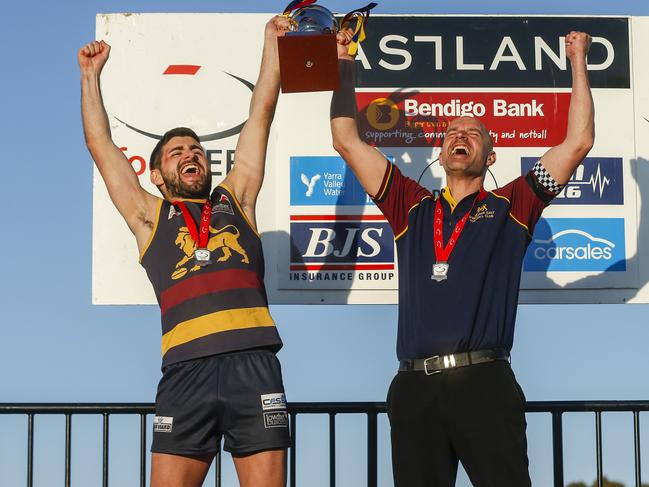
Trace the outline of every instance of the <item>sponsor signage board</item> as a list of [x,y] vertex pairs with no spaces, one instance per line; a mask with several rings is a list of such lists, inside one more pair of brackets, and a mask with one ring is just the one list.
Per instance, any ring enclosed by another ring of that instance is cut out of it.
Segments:
[[[623,181],[623,159],[618,157],[587,157],[577,168],[564,189],[552,202],[553,205],[620,205],[624,204]],[[524,174],[531,170],[538,159],[537,157],[521,157],[521,173]]]
[[567,218],[542,218],[537,224],[532,240],[525,257],[523,269],[528,272],[567,271],[602,271],[613,272],[626,270],[624,222],[624,218],[591,218],[587,219]]
[[[571,30],[585,30],[594,37],[588,63],[596,110],[596,144],[559,197],[544,211],[523,264],[521,303],[600,302],[649,302],[649,256],[641,257],[649,245],[640,245],[647,235],[643,187],[649,187],[649,98],[641,87],[649,85],[649,54],[638,47],[649,42],[649,22],[644,18],[610,17],[482,16],[374,16],[357,58],[359,133],[409,176],[436,193],[445,185],[445,174],[436,161],[446,126],[456,115],[476,115],[489,129],[498,158],[484,184],[488,191],[524,174],[547,150],[565,138],[571,79],[562,37]],[[391,228],[332,147],[328,119],[330,93],[281,95],[269,141],[266,177],[257,205],[257,220],[266,258],[266,285],[271,303],[397,303],[398,259]],[[156,195],[158,190],[149,182],[148,157],[160,134],[174,126],[190,126],[200,134],[217,185],[234,163],[237,138],[245,121],[262,51],[263,26],[271,14],[111,14],[97,16],[97,37],[112,44],[111,58],[101,78],[113,136],[133,165],[143,187]],[[99,174],[94,172],[93,302],[99,304],[154,304],[155,297],[140,265],[133,237],[111,203]],[[259,35],[246,36],[236,51],[195,47],[227,45],[243,26]]]
[[295,206],[350,206],[372,204],[371,200],[351,170],[339,156],[304,156],[304,157],[290,157],[290,205]]

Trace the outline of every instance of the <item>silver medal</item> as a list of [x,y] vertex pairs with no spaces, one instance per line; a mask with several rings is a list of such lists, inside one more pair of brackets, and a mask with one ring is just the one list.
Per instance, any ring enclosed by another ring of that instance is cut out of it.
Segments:
[[446,262],[438,262],[433,265],[431,279],[437,281],[437,282],[441,281],[446,280],[449,268],[449,264]]
[[206,266],[211,264],[211,252],[207,249],[203,248],[195,249],[194,256],[196,263],[200,266]]

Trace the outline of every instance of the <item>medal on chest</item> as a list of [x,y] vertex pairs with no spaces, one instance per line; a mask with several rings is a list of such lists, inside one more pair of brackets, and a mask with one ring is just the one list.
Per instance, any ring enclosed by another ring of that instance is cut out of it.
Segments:
[[202,267],[211,264],[211,252],[208,248],[210,223],[212,208],[211,201],[208,199],[204,204],[201,213],[200,221],[198,228],[184,201],[177,201],[172,203],[181,209],[188,231],[195,244],[194,257],[196,264]]
[[434,240],[435,262],[432,267],[431,280],[438,282],[446,280],[450,271],[449,259],[452,252],[477,201],[484,199],[486,196],[486,192],[482,187],[476,196],[470,209],[457,223],[446,245],[443,244],[443,210],[441,202],[441,196],[437,199],[435,207],[433,231],[434,233]]

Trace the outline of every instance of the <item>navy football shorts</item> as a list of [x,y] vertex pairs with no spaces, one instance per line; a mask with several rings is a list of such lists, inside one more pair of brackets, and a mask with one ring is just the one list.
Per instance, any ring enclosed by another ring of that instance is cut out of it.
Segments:
[[153,424],[152,452],[194,456],[218,452],[222,436],[225,450],[235,455],[242,455],[265,450],[287,448],[290,444],[287,410],[280,364],[274,353],[266,350],[251,350],[206,357],[172,364],[163,370],[163,376],[159,384],[156,399],[156,414]]

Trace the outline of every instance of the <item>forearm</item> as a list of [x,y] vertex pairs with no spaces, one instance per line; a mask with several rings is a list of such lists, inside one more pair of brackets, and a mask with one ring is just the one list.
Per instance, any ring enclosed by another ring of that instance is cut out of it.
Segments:
[[249,114],[251,118],[257,118],[266,122],[269,127],[273,119],[278,99],[280,86],[280,73],[276,38],[269,38],[265,40],[260,70],[256,86],[254,88],[250,106]]
[[567,132],[565,142],[580,152],[587,153],[593,145],[594,139],[594,106],[590,87],[589,83],[585,57],[571,63],[572,71],[572,91],[568,116]]
[[107,144],[112,144],[110,128],[101,93],[100,83],[98,74],[82,73],[81,78],[81,90],[82,94],[81,99],[83,127],[86,143],[91,151],[100,145]]
[[354,60],[339,59],[338,64],[340,83],[340,88],[333,93],[330,108],[330,121],[334,147],[341,152],[352,143],[359,141],[356,117],[357,117],[357,106],[355,92],[355,72],[356,68]]

